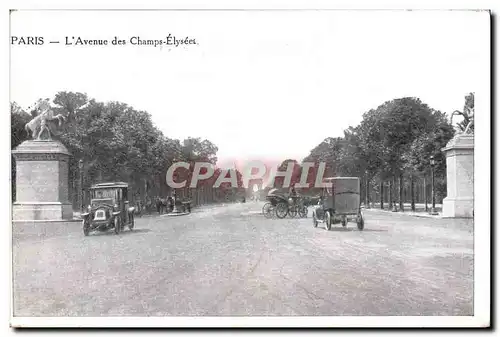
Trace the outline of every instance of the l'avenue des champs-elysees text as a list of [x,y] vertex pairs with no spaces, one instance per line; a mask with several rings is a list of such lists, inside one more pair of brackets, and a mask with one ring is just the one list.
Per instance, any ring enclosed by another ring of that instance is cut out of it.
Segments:
[[68,46],[122,46],[127,45],[160,47],[165,46],[170,47],[193,46],[198,45],[198,41],[195,38],[187,36],[178,36],[171,34],[155,39],[145,38],[138,36],[133,36],[125,38],[117,36],[107,39],[99,39],[77,36],[65,36],[62,38],[49,38],[42,36],[11,36],[11,45],[28,46],[41,46],[47,44],[56,44]]

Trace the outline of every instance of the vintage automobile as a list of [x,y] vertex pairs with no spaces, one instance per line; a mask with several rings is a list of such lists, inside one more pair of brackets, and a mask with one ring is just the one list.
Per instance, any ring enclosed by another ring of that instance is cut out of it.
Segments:
[[91,201],[87,208],[86,212],[82,213],[82,222],[84,235],[87,236],[94,231],[106,231],[113,229],[116,234],[123,230],[126,224],[131,231],[134,227],[134,214],[135,208],[129,206],[128,195],[128,184],[123,182],[112,182],[110,183],[102,183],[93,185],[90,189],[90,193]]
[[357,222],[357,227],[360,231],[364,229],[364,219],[361,212],[360,201],[360,185],[359,178],[355,177],[333,177],[329,178],[325,178],[323,182],[332,183],[332,187],[326,187],[322,188],[318,204],[313,210],[313,226],[317,227],[320,222],[325,224],[325,229],[330,231],[332,224],[342,224],[343,227],[346,227],[349,220],[353,219]]

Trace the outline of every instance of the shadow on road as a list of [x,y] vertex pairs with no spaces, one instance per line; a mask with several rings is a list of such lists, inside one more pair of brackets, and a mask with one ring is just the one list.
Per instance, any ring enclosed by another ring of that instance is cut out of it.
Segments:
[[349,227],[345,228],[341,227],[332,227],[330,230],[330,231],[335,232],[349,232],[353,231],[368,232],[386,232],[389,230],[385,229],[374,229],[366,228],[361,231],[355,227]]
[[115,236],[119,236],[132,234],[136,234],[149,232],[152,230],[148,229],[144,229],[146,228],[142,229],[133,229],[132,231],[127,229],[117,235],[113,230],[111,230],[104,232],[94,232],[89,235],[93,236],[110,236],[108,235]]

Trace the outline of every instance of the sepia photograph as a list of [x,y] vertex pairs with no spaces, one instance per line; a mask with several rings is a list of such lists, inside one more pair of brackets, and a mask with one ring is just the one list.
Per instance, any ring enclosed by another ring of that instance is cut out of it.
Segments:
[[9,178],[10,244],[10,323],[12,327],[490,327],[490,100],[491,13],[487,10],[47,10],[11,9],[9,27],[10,174]]

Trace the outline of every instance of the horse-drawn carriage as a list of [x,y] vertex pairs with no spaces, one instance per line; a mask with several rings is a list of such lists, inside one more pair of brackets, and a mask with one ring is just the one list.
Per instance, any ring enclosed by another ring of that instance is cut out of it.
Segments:
[[342,224],[343,227],[346,227],[349,220],[353,220],[357,223],[357,227],[360,231],[364,229],[364,219],[361,212],[360,201],[360,185],[359,178],[355,177],[336,177],[323,179],[325,183],[331,183],[332,187],[323,187],[321,193],[319,203],[313,210],[313,224],[316,228],[320,222],[325,224],[327,230],[331,229],[332,224]]
[[263,205],[263,214],[268,218],[275,216],[281,219],[287,216],[294,217],[298,215],[302,218],[306,218],[308,210],[304,202],[303,198],[297,195],[293,195],[280,190],[275,188],[276,189],[271,189],[266,197],[267,202]]

